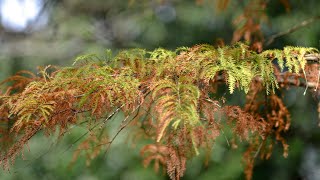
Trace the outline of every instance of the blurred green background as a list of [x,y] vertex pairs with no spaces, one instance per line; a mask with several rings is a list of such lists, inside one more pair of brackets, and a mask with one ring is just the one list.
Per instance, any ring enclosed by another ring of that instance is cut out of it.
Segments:
[[[93,53],[103,55],[106,49],[112,49],[115,53],[121,49],[140,47],[150,50],[159,47],[174,49],[181,46],[190,46],[203,43],[214,44],[217,40],[222,39],[228,44],[236,27],[231,22],[241,14],[248,0],[230,0],[228,7],[222,11],[216,8],[217,0],[75,0],[0,0],[1,25],[0,30],[0,76],[1,80],[21,70],[37,71],[37,66],[44,66],[50,64],[60,66],[70,66],[74,58],[80,54]],[[50,137],[45,137],[39,133],[24,150],[24,159],[19,158],[9,171],[0,170],[0,179],[74,179],[85,180],[108,179],[138,180],[167,179],[166,173],[155,173],[152,167],[144,168],[139,152],[142,144],[136,144],[136,147],[126,141],[127,129],[118,137],[105,157],[102,155],[92,161],[90,166],[86,166],[86,159],[83,155],[70,168],[74,147],[68,148],[73,142],[85,132],[85,127],[76,126],[61,139],[57,140],[57,135]],[[283,158],[281,144],[276,147],[270,161],[257,161],[254,170],[253,179],[320,179],[320,130],[318,126],[317,102],[311,94],[303,95],[303,88],[292,88],[283,91],[283,98],[292,115],[292,126],[286,137],[290,146],[288,158]],[[233,151],[227,144],[224,137],[219,137],[207,166],[204,162],[204,156],[196,157],[188,162],[186,174],[183,179],[197,179],[201,180],[212,179],[244,179],[243,169],[241,158],[244,146]],[[308,18],[320,15],[320,2],[316,0],[305,1],[301,0],[266,0],[268,20],[261,23],[261,27],[266,39],[273,34],[284,31]],[[315,47],[319,49],[320,35],[320,21],[275,40],[271,45],[264,49],[281,48],[286,45]],[[244,92],[237,91],[233,95],[225,94],[229,103],[244,105]],[[108,126],[110,134],[115,133],[117,122],[122,117],[116,117]],[[290,2],[289,12],[283,2]]]

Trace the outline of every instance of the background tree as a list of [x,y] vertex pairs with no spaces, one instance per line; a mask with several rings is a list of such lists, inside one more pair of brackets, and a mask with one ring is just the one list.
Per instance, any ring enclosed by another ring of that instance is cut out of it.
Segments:
[[[115,48],[144,47],[150,50],[160,46],[173,49],[179,46],[190,46],[200,43],[206,43],[213,44],[217,40],[219,47],[224,42],[237,41],[241,39],[249,41],[253,50],[260,51],[268,44],[268,48],[277,47],[282,48],[286,44],[312,46],[317,46],[318,26],[314,25],[309,27],[309,32],[297,31],[292,34],[286,34],[298,29],[293,26],[301,27],[318,19],[316,14],[310,14],[306,6],[301,6],[302,2],[274,1],[231,1],[205,2],[198,1],[182,2],[177,1],[131,2],[112,2],[93,1],[89,3],[85,1],[47,1],[43,6],[46,11],[49,6],[53,15],[50,22],[43,31],[28,28],[21,32],[13,32],[3,31],[4,46],[3,50],[4,58],[13,57],[14,61],[1,60],[1,63],[15,63],[12,67],[26,69],[33,67],[37,64],[49,64],[43,60],[50,60],[52,64],[63,64],[63,62],[52,62],[57,59],[70,59],[80,52],[86,53],[100,51],[106,47],[116,50]],[[316,106],[317,101],[308,96],[302,96],[305,87],[305,83],[301,89],[282,90],[281,94],[287,107],[294,108],[294,97],[299,99],[301,104],[303,99],[310,98],[310,103],[306,103],[297,109],[290,109],[298,114],[292,114],[293,127],[289,133],[293,137],[284,137],[296,152],[297,159],[291,159],[297,163],[292,163],[287,159],[278,163],[271,160],[261,165],[262,173],[265,172],[265,166],[274,168],[274,176],[285,178],[300,176],[312,178],[313,172],[308,172],[303,168],[310,169],[308,164],[303,164],[298,161],[306,162],[302,157],[302,149],[301,142],[313,142],[314,135],[312,129],[317,132],[315,119],[317,119]],[[217,173],[222,179],[229,178],[243,177],[240,156],[234,154],[245,152],[240,145],[237,150],[226,151],[231,145],[235,146],[235,142],[231,141],[232,136],[229,129],[222,129],[223,135],[219,136],[210,159],[197,155],[198,159],[206,158],[209,170],[198,168],[204,165],[197,161],[188,166],[198,167],[197,171],[190,167],[186,173],[185,178],[201,174],[202,178],[211,173],[215,174],[220,169],[230,169],[230,173]],[[227,101],[226,107],[237,104],[244,105],[243,98],[236,97],[245,97],[243,91],[236,90],[230,95],[226,87],[220,86],[215,94],[218,101],[223,96]],[[108,177],[126,177],[146,170],[132,171],[125,162],[118,170],[107,174],[93,173],[86,169],[87,174]],[[79,130],[74,132],[75,138],[81,137],[84,142],[78,147],[85,149],[90,143],[98,141],[92,133],[83,133],[90,138],[84,138]],[[38,165],[47,160],[43,158],[32,160],[31,163],[44,168],[44,172],[48,171],[47,176],[60,170],[57,166],[51,167]],[[285,113],[286,109],[279,99],[280,92],[277,92],[278,96],[269,96],[269,102],[275,102],[274,107]],[[206,51],[214,53],[211,49],[200,50],[204,47],[199,46],[189,50],[179,50],[179,52],[188,51],[187,56],[191,54],[198,55],[199,51]],[[298,121],[304,109],[313,112],[307,115],[312,122]],[[275,27],[279,28],[285,25],[284,21],[288,23],[287,27],[280,28],[281,33],[268,39],[268,34],[273,34],[271,30]],[[225,110],[232,118],[232,112],[235,111],[234,118],[243,110],[226,108]],[[300,85],[290,79],[280,79],[284,76],[277,76],[278,80],[286,82],[283,84]],[[306,75],[317,79],[317,64],[313,65],[314,72]],[[233,46],[236,54],[242,48],[251,53],[244,45]],[[294,51],[299,51],[298,54],[313,53],[313,50],[306,52],[287,48],[289,55]],[[46,75],[47,71],[41,70],[43,78],[51,81],[51,75]],[[247,104],[244,109],[255,112],[254,105]],[[128,53],[134,57],[145,54],[140,51]],[[68,151],[59,154],[70,158],[69,148],[62,148]],[[256,177],[268,177],[261,175],[259,165],[256,169]],[[119,74],[119,81],[125,81],[127,74]],[[98,159],[95,164],[104,170],[99,162],[104,162],[105,158]],[[20,81],[17,85],[23,85],[31,80],[27,78]],[[56,152],[52,146],[44,158]],[[113,128],[107,136],[111,136],[119,131]],[[96,151],[88,152],[89,159],[96,155]],[[50,111],[50,103],[43,106],[43,110]],[[28,167],[16,175],[28,174]],[[29,63],[31,59],[42,59],[42,62]],[[271,114],[271,119],[282,120],[275,114]],[[302,171],[298,174],[291,174],[287,172],[297,172],[298,165]],[[244,89],[249,88],[245,81],[240,82]],[[317,2],[310,1],[310,6],[317,7]],[[70,144],[77,144],[81,141],[72,139]],[[155,51],[154,55],[161,59],[160,52]],[[126,59],[123,53],[119,58],[120,62]],[[264,53],[272,58],[275,52]],[[282,167],[292,168],[295,164],[299,164],[290,171]],[[300,37],[299,32],[303,34],[304,38],[291,37],[296,35]],[[254,93],[249,93],[248,99],[254,98]],[[230,18],[234,19],[235,30],[232,26]],[[121,157],[116,156],[116,162],[121,162]],[[237,162],[229,161],[223,161],[228,157]],[[308,152],[315,151],[314,147],[309,147]],[[233,85],[229,79],[229,87],[233,90]],[[282,163],[288,163],[292,166],[282,166]],[[107,165],[115,169],[115,163]],[[304,20],[297,20],[292,17],[296,16]],[[121,171],[126,173],[119,175],[115,174]],[[107,158],[106,161],[110,163],[113,159]],[[272,27],[265,26],[268,21]],[[229,57],[237,55],[230,52]],[[289,143],[292,138],[296,144]],[[22,64],[31,64],[23,68]],[[316,82],[314,78],[307,82]],[[117,150],[117,144],[111,145]],[[278,153],[282,154],[281,145]],[[232,49],[225,48],[227,53]],[[156,147],[147,146],[150,150]],[[278,157],[276,148],[276,154],[271,157]],[[144,146],[146,142],[136,146]],[[92,169],[99,171],[94,165]],[[219,14],[214,12],[223,10]],[[310,41],[306,41],[307,37],[310,37]],[[117,127],[111,123],[110,127]],[[75,166],[82,166],[77,162]],[[300,70],[294,67],[293,71]],[[125,118],[120,117],[118,122]],[[305,11],[309,13],[298,14]],[[73,171],[77,174],[76,167]],[[267,117],[267,113],[261,115]],[[28,134],[33,135],[32,130]],[[162,138],[160,133],[158,140]],[[134,166],[138,166],[135,160]],[[219,38],[225,39],[222,42]],[[129,168],[127,171],[122,168]],[[233,37],[229,36],[233,32]],[[2,76],[7,76],[4,72]],[[225,100],[220,100],[219,104]],[[317,165],[312,165],[316,169]]]

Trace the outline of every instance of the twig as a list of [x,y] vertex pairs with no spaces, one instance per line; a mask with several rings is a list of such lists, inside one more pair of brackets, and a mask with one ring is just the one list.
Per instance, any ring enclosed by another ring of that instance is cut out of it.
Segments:
[[123,105],[119,107],[114,111],[103,121],[102,122],[100,121],[93,126],[84,133],[72,143],[71,143],[67,149],[64,149],[66,150],[61,153],[63,154],[74,146],[74,144],[75,144],[79,141],[85,136],[99,125],[102,123],[105,124],[105,122],[106,122],[114,116],[124,105],[123,103]]
[[277,33],[278,34],[273,35],[266,41],[265,46],[268,46],[273,43],[275,39],[280,37],[291,33],[300,29],[301,28],[302,28],[318,20],[320,20],[320,16],[317,16],[313,17],[309,19],[302,21],[300,24],[296,25],[289,29],[285,31]]
[[319,53],[316,53],[312,54],[306,54],[304,57],[306,60],[307,61],[310,63],[315,62],[315,63],[319,63],[320,61],[320,54]]
[[225,134],[223,130],[221,129],[222,134],[223,134],[228,146],[230,147],[230,144],[228,139]]
[[261,142],[256,152],[255,151],[254,159],[256,159],[261,150],[262,147],[264,143],[264,142],[265,141]]
[[[88,134],[99,125],[102,126],[109,120],[117,113],[119,112],[121,108],[125,106],[127,104],[123,104],[119,107],[108,116],[105,120],[97,122],[97,123],[90,128],[83,134],[77,139],[72,143],[69,146],[62,154],[64,153],[73,147],[75,143],[76,144],[79,141],[85,136]],[[140,103],[134,111],[133,109],[133,112],[137,110],[137,108],[141,106],[141,105]],[[122,122],[122,123],[125,122],[128,117],[126,117]],[[144,95],[147,96],[150,92],[150,91]],[[121,129],[119,130],[122,131],[122,130],[127,124]],[[111,144],[112,142],[107,143],[109,144],[109,143]],[[120,133],[119,131],[118,133]]]
[[[305,82],[298,79],[293,79],[294,76],[291,77],[290,75],[286,77],[286,74],[284,73],[282,73],[278,75],[279,77],[277,81],[280,84],[288,85],[292,86],[303,87],[309,86],[307,87],[317,89],[318,85],[319,87],[319,82],[313,82],[311,81]],[[223,82],[225,81],[225,77],[222,75],[220,75],[215,78],[215,81],[219,82]],[[255,80],[259,82],[261,82],[264,80],[260,77],[256,77]],[[320,71],[319,72],[320,74]]]
[[[117,132],[111,140],[111,141],[108,142],[108,145],[104,153],[104,156],[105,158],[108,151],[111,146],[111,145],[116,138],[120,133],[131,121],[129,121],[125,124],[124,125],[123,123],[127,121],[127,120],[130,116],[131,112],[125,119],[123,119],[122,123],[123,125],[121,125],[121,126]],[[141,106],[141,104],[139,104],[132,112],[132,113],[136,111],[137,111],[135,115],[131,118],[131,120],[136,118],[139,113],[139,110]]]

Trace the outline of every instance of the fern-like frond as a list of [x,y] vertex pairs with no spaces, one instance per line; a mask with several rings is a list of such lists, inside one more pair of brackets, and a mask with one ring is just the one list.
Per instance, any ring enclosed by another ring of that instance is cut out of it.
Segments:
[[[275,135],[277,141],[282,142],[286,153],[288,148],[281,134],[289,128],[289,114],[281,99],[273,95],[269,96],[269,105],[257,101],[259,92],[264,91],[268,94],[274,93],[279,81],[282,85],[288,82],[288,78],[280,73],[278,66],[272,61],[277,60],[281,71],[286,69],[298,78],[306,78],[305,85],[312,84],[318,87],[320,75],[318,65],[311,68],[307,63],[306,55],[318,52],[315,48],[291,47],[286,47],[282,50],[269,50],[259,53],[250,50],[246,44],[238,43],[231,46],[225,46],[217,48],[207,44],[190,47],[183,47],[172,51],[161,48],[151,51],[140,49],[124,50],[113,56],[109,49],[105,57],[101,58],[94,54],[79,56],[71,67],[48,69],[50,66],[40,69],[39,76],[31,74],[26,78],[18,74],[0,84],[2,86],[9,81],[14,81],[13,85],[6,88],[0,92],[0,119],[10,123],[7,127],[16,132],[18,144],[13,145],[0,161],[6,165],[9,158],[14,158],[32,136],[41,129],[50,134],[58,128],[61,137],[67,130],[70,124],[82,123],[79,119],[90,117],[88,124],[88,134],[93,136],[81,144],[79,148],[93,148],[89,151],[90,157],[96,157],[100,148],[90,144],[100,143],[111,144],[106,138],[98,137],[92,133],[97,132],[98,127],[104,129],[104,124],[116,114],[121,111],[126,115],[115,137],[125,128],[130,125],[141,131],[141,135],[155,141],[155,145],[148,145],[140,152],[145,157],[144,164],[148,165],[151,161],[155,161],[155,170],[159,169],[159,165],[165,166],[170,177],[181,177],[185,171],[187,159],[199,154],[202,147],[211,149],[215,140],[220,134],[224,125],[221,121],[222,117],[227,118],[227,122],[235,136],[248,141],[251,149],[247,154],[248,164],[253,164],[250,152],[256,151],[260,141],[265,141],[266,137]],[[226,106],[214,99],[217,85],[221,83],[227,84],[229,93],[233,93],[238,88],[246,93],[250,92],[250,100],[245,109],[235,106]],[[261,109],[265,110],[263,118],[255,113]],[[307,75],[311,77],[312,83],[307,82]],[[0,127],[0,135],[4,132]],[[256,139],[250,140],[251,136]]]
[[188,126],[193,127],[199,122],[199,116],[197,111],[198,101],[200,94],[198,88],[191,84],[182,84],[178,82],[177,83],[169,80],[163,80],[157,82],[154,86],[152,96],[154,100],[155,98],[156,103],[156,107],[159,117],[159,126],[157,138],[158,143],[164,135],[165,131],[168,127],[171,122],[173,129],[177,129],[181,123]]

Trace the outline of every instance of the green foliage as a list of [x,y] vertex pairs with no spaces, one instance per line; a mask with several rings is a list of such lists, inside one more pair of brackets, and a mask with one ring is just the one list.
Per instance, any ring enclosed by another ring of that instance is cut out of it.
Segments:
[[169,126],[170,122],[172,122],[172,126],[175,131],[179,125],[186,126],[189,128],[193,128],[195,126],[199,123],[199,116],[197,111],[198,107],[198,103],[200,95],[199,89],[195,86],[191,84],[183,84],[183,82],[175,82],[168,80],[161,80],[156,82],[155,82],[154,86],[152,95],[153,99],[156,99],[156,108],[159,114],[159,122],[161,122],[160,127],[157,138],[157,142],[159,142],[164,134],[165,129]]
[[[304,70],[306,65],[305,55],[317,52],[315,48],[285,47],[283,51],[279,50],[270,50],[260,53],[250,50],[247,45],[239,43],[234,45],[216,48],[209,45],[199,45],[189,48],[179,48],[175,51],[171,51],[160,48],[150,52],[142,49],[135,49],[123,51],[118,54],[111,60],[111,51],[107,51],[107,59],[101,59],[94,55],[79,56],[72,67],[67,67],[59,69],[49,69],[49,66],[40,71],[41,76],[33,81],[20,84],[19,87],[26,87],[15,93],[11,93],[11,89],[17,85],[10,86],[0,97],[0,115],[14,122],[11,131],[16,132],[17,142],[9,149],[0,162],[7,166],[10,159],[14,159],[17,154],[32,136],[41,129],[45,130],[49,135],[59,126],[61,136],[67,131],[70,124],[77,124],[81,118],[87,116],[94,117],[95,121],[88,122],[88,131],[92,138],[82,146],[86,147],[88,142],[107,144],[111,144],[116,136],[109,141],[104,138],[97,138],[92,131],[99,131],[95,127],[101,127],[111,118],[121,110],[126,116],[122,122],[117,134],[131,123],[144,131],[145,136],[155,141],[155,145],[146,146],[143,151],[153,153],[147,158],[149,163],[153,158],[167,166],[167,171],[170,177],[180,177],[184,174],[186,160],[200,153],[199,148],[205,147],[210,149],[214,140],[218,136],[222,126],[215,113],[224,114],[235,135],[235,139],[246,140],[251,144],[249,151],[245,156],[247,163],[251,166],[254,162],[250,153],[257,148],[259,140],[264,144],[268,136],[276,136],[276,141],[281,141],[286,151],[288,147],[280,134],[289,128],[289,117],[288,112],[281,100],[274,95],[270,96],[270,113],[265,116],[270,121],[266,121],[259,115],[255,114],[260,109],[260,104],[254,101],[259,90],[265,89],[267,94],[273,93],[278,86],[273,60],[277,59],[282,70],[286,67],[291,71],[297,74],[301,71],[306,75]],[[229,106],[221,107],[217,101],[211,99],[211,94],[215,93],[211,86],[220,83],[227,83],[230,94],[239,88],[249,94],[251,101],[245,111],[236,106]],[[148,133],[145,126],[151,127]],[[264,151],[266,157],[270,151]],[[24,134],[21,138],[18,134]]]

